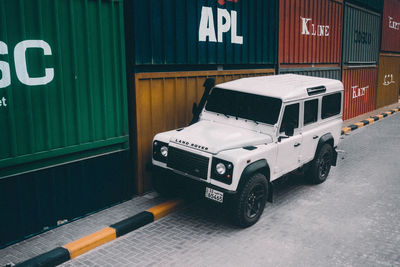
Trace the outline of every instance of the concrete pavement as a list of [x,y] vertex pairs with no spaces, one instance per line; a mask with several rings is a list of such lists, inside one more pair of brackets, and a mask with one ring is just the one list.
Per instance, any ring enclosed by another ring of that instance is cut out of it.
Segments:
[[339,148],[347,153],[341,154],[337,167],[333,168],[328,180],[324,183],[316,186],[307,184],[301,176],[286,177],[277,183],[275,202],[267,206],[261,219],[257,224],[247,229],[238,229],[231,225],[222,210],[203,202],[193,204],[152,224],[133,232],[68,262],[64,266],[268,266],[400,266],[400,190],[400,167],[398,157],[400,149],[400,116],[396,114],[370,126],[359,129],[344,138]]

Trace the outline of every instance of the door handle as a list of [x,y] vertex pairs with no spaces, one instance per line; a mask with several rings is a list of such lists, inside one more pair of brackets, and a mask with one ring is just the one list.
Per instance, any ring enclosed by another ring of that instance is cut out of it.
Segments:
[[314,134],[313,139],[316,139],[320,136],[315,135]]
[[296,147],[301,146],[299,145],[301,144],[296,142],[294,145],[294,147]]

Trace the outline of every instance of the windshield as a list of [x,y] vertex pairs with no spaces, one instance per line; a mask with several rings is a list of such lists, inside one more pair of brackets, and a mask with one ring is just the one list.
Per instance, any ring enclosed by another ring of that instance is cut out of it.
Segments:
[[214,88],[208,98],[205,110],[213,112],[255,121],[273,125],[277,122],[281,107],[282,102],[280,99],[252,94],[229,90],[218,88]]

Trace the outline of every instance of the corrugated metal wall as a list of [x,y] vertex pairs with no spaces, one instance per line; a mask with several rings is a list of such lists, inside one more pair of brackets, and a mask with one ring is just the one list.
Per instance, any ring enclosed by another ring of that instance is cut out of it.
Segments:
[[380,14],[346,3],[344,7],[343,50],[343,64],[347,65],[356,64],[377,64],[378,62],[379,42],[381,21]]
[[383,2],[388,0],[344,0],[346,1],[357,5],[374,11],[378,13],[381,13],[383,8]]
[[0,0],[0,202],[0,247],[56,226],[58,221],[67,219],[69,221],[129,198],[133,195],[130,153],[128,149],[128,120],[124,32],[123,1],[85,0]]
[[17,165],[65,155],[112,145],[117,149],[127,146],[128,136],[125,58],[123,14],[123,3],[119,1],[74,1],[34,0],[28,1],[0,0],[0,63],[7,65],[9,70],[2,69],[3,75],[0,84],[0,96],[7,99],[7,106],[0,107],[0,117],[2,124],[0,135],[0,169]]
[[0,179],[0,248],[6,245],[36,233],[56,227],[60,221],[66,220],[70,221],[90,213],[131,198],[132,194],[133,180],[128,176],[129,152],[123,151],[59,166],[8,178]]
[[381,50],[385,51],[394,52],[400,52],[400,0],[384,0],[384,8],[382,18],[382,31]]
[[398,102],[399,94],[400,86],[399,88],[400,76],[400,54],[380,54],[379,65],[378,80],[377,97],[376,108],[378,108],[391,104]]
[[136,95],[137,146],[137,175],[138,179],[137,186],[139,193],[146,191],[151,189],[151,180],[150,173],[146,165],[151,163],[151,156],[152,140],[155,134],[165,131],[185,126],[189,123],[192,117],[192,106],[194,102],[198,103],[203,93],[203,84],[206,78],[210,77],[215,78],[216,84],[244,77],[267,75],[272,75],[276,72],[272,69],[261,69],[259,70],[223,71],[177,72],[179,73],[141,73],[135,75]]
[[343,6],[342,1],[330,0],[280,0],[279,13],[279,64],[308,63],[340,63],[341,59],[342,21]]
[[279,74],[291,73],[295,74],[311,76],[318,77],[334,79],[341,80],[341,68],[339,67],[333,67],[329,68],[280,68],[279,70]]
[[357,116],[366,113],[375,109],[376,97],[376,93],[377,75],[378,69],[375,67],[361,67],[357,68],[343,68],[342,80],[344,87],[344,94],[343,121]]
[[133,64],[142,65],[181,64],[189,65],[206,64],[275,64],[277,51],[277,1],[251,0],[242,1],[180,0],[133,0],[127,2],[127,15],[128,41],[127,50],[134,49]]

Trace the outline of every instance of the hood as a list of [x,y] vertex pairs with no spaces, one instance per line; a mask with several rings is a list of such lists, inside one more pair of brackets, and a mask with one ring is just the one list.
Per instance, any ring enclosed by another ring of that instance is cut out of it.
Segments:
[[271,143],[272,139],[269,135],[258,133],[253,131],[224,124],[208,121],[201,121],[181,130],[171,137],[170,141],[182,145],[203,151],[206,151],[215,154],[225,150],[243,147],[245,146],[256,145]]

